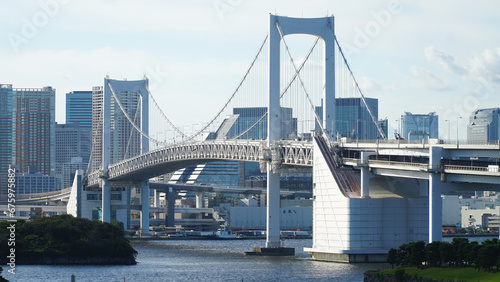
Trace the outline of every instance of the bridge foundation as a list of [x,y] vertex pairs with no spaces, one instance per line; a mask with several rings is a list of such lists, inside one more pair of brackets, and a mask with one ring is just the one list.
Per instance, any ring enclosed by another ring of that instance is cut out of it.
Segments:
[[[339,175],[347,168],[338,168],[331,161],[331,151],[322,152],[315,138],[313,153],[313,180],[314,184],[313,193],[314,197],[313,208],[313,247],[304,249],[316,260],[332,261],[349,263],[358,262],[385,262],[387,253],[390,248],[397,248],[401,245],[413,241],[425,240],[429,237],[428,226],[429,213],[428,199],[420,197],[410,198],[376,198],[374,194],[369,198],[363,198],[345,192],[352,188],[353,183],[337,182]],[[411,189],[420,190],[416,182],[414,187],[407,187]],[[388,182],[387,185],[395,185]]]

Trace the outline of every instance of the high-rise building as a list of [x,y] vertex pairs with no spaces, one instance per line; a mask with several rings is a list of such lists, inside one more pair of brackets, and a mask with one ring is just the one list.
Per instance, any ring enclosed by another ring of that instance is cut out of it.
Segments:
[[438,138],[439,133],[438,126],[438,115],[434,112],[427,114],[413,114],[409,112],[405,112],[405,115],[401,116],[403,131],[403,137],[409,140],[419,140],[433,138]]
[[73,91],[66,94],[66,124],[72,124],[79,123],[80,127],[85,128],[92,129],[92,91]]
[[80,164],[77,169],[81,169],[85,171],[90,158],[91,148],[91,128],[81,128],[79,122],[72,124],[56,124],[55,134],[56,136],[56,152],[55,156],[56,160],[56,175],[63,180],[63,187],[71,184],[64,180],[69,178],[65,173],[75,174],[75,171],[70,172],[66,171],[62,168],[70,166],[68,164],[74,163],[73,158],[80,158]]
[[9,166],[14,164],[13,158],[14,154],[13,146],[15,137],[13,125],[14,115],[12,85],[8,84],[0,84],[0,196],[6,195],[7,189],[6,189],[8,181],[8,170]]
[[[336,119],[335,120],[335,127],[336,131],[340,137],[347,137],[352,139],[369,140],[375,139],[380,136],[377,129],[377,125],[372,120],[378,121],[378,99],[372,98],[365,98],[366,103],[374,116],[373,120],[366,106],[361,98],[335,98],[336,105],[335,112]],[[315,107],[318,114],[319,118],[323,118],[322,106]],[[318,124],[316,122],[315,135],[321,135],[321,130]]]
[[[238,139],[249,139],[262,140],[267,138],[267,116],[263,116],[267,111],[267,107],[246,107],[242,108],[233,108],[233,114],[227,117],[222,123],[215,135],[217,139],[232,138],[238,137]],[[282,117],[281,138],[286,140],[293,139],[297,136],[297,119],[293,117],[293,112],[292,108],[281,107]]]
[[[92,170],[102,169],[102,153],[103,131],[103,102],[104,94],[110,95],[111,99],[110,114],[110,164],[116,163],[124,159],[133,157],[141,153],[141,134],[134,127],[123,113],[122,108],[137,127],[141,128],[141,103],[147,103],[148,93],[148,79],[132,81],[124,80],[124,81],[105,78],[104,86],[93,87],[92,96]],[[114,95],[118,98],[119,103],[115,100]]]
[[500,108],[490,108],[486,109],[479,109],[475,111],[471,114],[467,128],[467,138],[468,142],[482,142],[495,141],[500,140],[500,123],[499,118],[500,112]]
[[387,140],[388,136],[388,119],[386,118],[384,119],[382,119],[378,121],[378,124],[384,134]]
[[15,125],[15,163],[22,174],[28,172],[28,167],[35,166],[37,171],[44,175],[54,175],[55,171],[55,90],[51,87],[46,87],[42,88],[31,88],[13,89],[14,97]]
[[16,175],[20,175],[28,172],[29,168],[31,167],[43,175],[49,176],[53,176],[55,172],[55,91],[52,87],[34,88],[14,88],[9,84],[0,84],[0,128],[1,132],[0,137],[0,197],[5,195],[7,191],[7,186],[5,181],[7,181],[7,168],[11,165],[16,166]]

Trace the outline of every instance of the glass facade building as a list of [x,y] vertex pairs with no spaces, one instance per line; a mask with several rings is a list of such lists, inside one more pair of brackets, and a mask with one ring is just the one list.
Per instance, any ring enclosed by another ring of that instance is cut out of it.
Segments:
[[[347,137],[351,139],[368,140],[378,139],[379,135],[376,124],[373,121],[365,104],[361,98],[335,98],[336,105],[335,116],[336,116],[335,123],[335,127],[339,137]],[[367,104],[373,114],[376,121],[378,121],[378,99],[372,98],[365,98]],[[321,120],[323,115],[321,106],[315,108]],[[315,131],[315,135],[321,134],[321,129],[316,123]]]
[[468,142],[478,142],[482,143],[500,140],[500,123],[499,118],[500,112],[500,108],[490,108],[486,109],[479,109],[475,111],[471,114],[467,128],[467,138]]
[[[238,139],[244,139],[263,140],[267,138],[267,116],[263,117],[263,116],[267,111],[267,107],[248,107],[243,108],[233,108],[233,115],[228,116],[222,123],[215,135],[217,139],[230,139],[239,136]],[[292,108],[281,107],[283,121],[281,131],[282,139],[288,140],[293,139],[296,135],[297,119],[293,117],[293,112]],[[251,128],[248,132],[244,132],[249,128]]]
[[0,155],[0,198],[6,196],[8,180],[8,171],[9,165],[14,165],[13,158],[14,154],[13,147],[14,142],[13,113],[14,112],[13,101],[12,85],[8,84],[0,84]]
[[80,127],[85,128],[92,129],[92,91],[73,91],[66,94],[66,124],[72,124],[79,123]]
[[405,114],[401,116],[402,123],[403,137],[409,140],[419,140],[433,138],[438,138],[439,132],[438,115],[434,112],[427,114],[413,114],[409,112],[405,112]]
[[75,171],[65,171],[64,167],[71,167],[70,163],[74,163],[73,158],[80,158],[80,165],[74,169],[82,169],[85,171],[90,158],[91,150],[91,129],[80,127],[78,122],[74,124],[56,124],[56,129],[55,133],[56,137],[56,152],[55,156],[56,160],[56,175],[63,180],[62,187],[71,185],[72,181],[68,181],[68,173],[74,175]]

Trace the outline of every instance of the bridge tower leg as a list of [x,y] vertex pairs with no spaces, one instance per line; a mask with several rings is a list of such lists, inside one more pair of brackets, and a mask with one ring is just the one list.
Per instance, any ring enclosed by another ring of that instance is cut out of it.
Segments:
[[142,236],[143,235],[149,235],[149,184],[148,180],[144,180],[146,181],[141,181],[141,217],[140,226]]
[[[277,18],[271,15],[270,21],[269,46],[269,75],[268,126],[267,130],[268,134],[267,139],[268,147],[271,149],[275,142],[281,139],[282,114],[280,104],[280,35],[278,29],[276,28]],[[281,247],[280,234],[280,173],[273,170],[272,160],[268,160],[267,167],[267,218],[266,247],[270,248]]]
[[[441,187],[441,177],[440,173],[430,173],[429,176],[429,243],[435,241],[442,241],[442,210]],[[430,150],[429,165],[431,170],[435,170],[440,166],[440,162],[443,150],[443,147],[431,147]]]
[[[106,177],[111,157],[111,93],[108,91],[103,91],[103,111],[102,152],[102,167],[104,176]],[[102,179],[102,221],[110,223],[111,208],[110,195],[111,187],[110,182],[106,179]],[[107,80],[105,77],[104,85],[107,85]]]

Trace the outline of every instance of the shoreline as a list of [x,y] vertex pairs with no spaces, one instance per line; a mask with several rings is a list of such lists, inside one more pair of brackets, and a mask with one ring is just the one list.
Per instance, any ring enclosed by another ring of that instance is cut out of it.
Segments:
[[[230,240],[264,240],[267,238],[264,236],[249,236],[234,238],[222,238],[215,236],[171,236],[173,237],[165,236],[156,236],[152,235],[150,236],[127,236],[126,238],[131,241],[150,240],[219,240],[223,241]],[[281,239],[287,239],[285,240],[294,239],[312,239],[312,236],[281,236]]]

